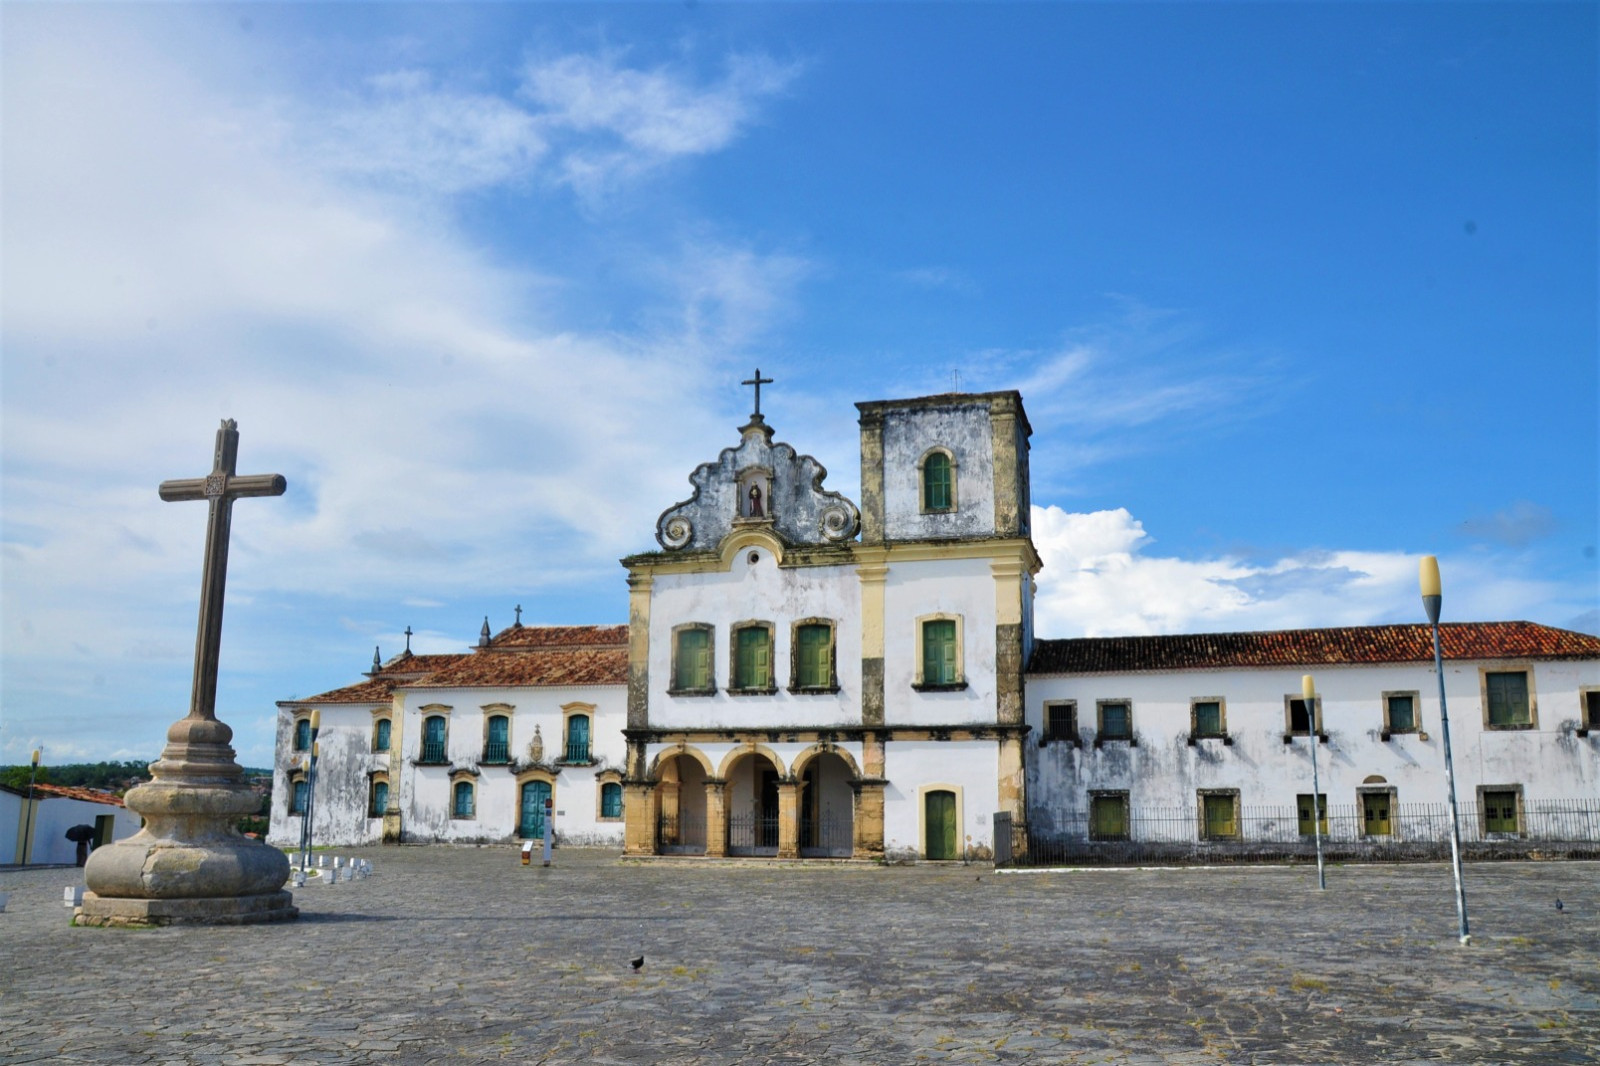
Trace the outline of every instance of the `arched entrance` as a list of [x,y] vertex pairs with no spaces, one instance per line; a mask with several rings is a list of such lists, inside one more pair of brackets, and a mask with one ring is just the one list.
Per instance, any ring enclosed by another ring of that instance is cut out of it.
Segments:
[[849,764],[836,753],[823,752],[807,763],[801,775],[799,849],[801,857],[849,858],[852,854],[854,843],[854,791],[851,784],[854,775]]
[[678,754],[661,761],[657,785],[658,813],[656,832],[658,854],[704,854],[706,847],[706,819],[705,770],[697,759],[685,754]]
[[774,763],[763,754],[751,752],[734,763],[726,776],[727,854],[746,856],[777,856],[779,844],[779,773]]

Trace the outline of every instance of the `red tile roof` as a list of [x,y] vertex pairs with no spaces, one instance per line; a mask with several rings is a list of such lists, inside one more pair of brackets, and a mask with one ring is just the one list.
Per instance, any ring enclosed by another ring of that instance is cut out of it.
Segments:
[[394,687],[416,682],[445,667],[472,656],[466,653],[422,655],[406,653],[382,665],[378,675],[361,682],[303,699],[279,701],[279,706],[323,704],[389,703]]
[[[1036,640],[1028,668],[1030,674],[1104,673],[1183,669],[1417,662],[1432,661],[1431,627],[1418,624],[1256,632]],[[1600,637],[1521,621],[1478,623],[1448,623],[1440,625],[1443,657],[1454,660],[1511,658],[1524,659],[1569,659],[1600,658]]]
[[626,685],[628,669],[628,651],[625,645],[583,648],[577,647],[534,648],[505,652],[496,650],[463,657],[457,663],[404,687],[411,688],[607,685]]
[[79,787],[63,786],[45,783],[36,783],[33,787],[36,796],[65,798],[121,806],[125,806],[122,798],[110,792]]
[[603,645],[627,646],[629,629],[627,625],[587,626],[514,626],[502,631],[492,639],[491,646],[497,649],[528,647],[581,647]]

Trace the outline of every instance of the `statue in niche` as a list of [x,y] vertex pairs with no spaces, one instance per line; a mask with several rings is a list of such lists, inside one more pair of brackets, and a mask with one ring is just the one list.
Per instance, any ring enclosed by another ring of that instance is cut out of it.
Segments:
[[749,504],[748,516],[756,518],[764,517],[761,487],[753,483],[748,490]]

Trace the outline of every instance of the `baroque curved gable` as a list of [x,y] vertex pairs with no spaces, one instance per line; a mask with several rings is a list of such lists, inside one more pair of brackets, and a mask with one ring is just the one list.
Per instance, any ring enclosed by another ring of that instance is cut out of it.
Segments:
[[655,538],[667,551],[712,551],[735,529],[758,528],[770,530],[786,545],[831,545],[853,540],[861,523],[857,506],[841,494],[822,488],[827,471],[813,456],[799,454],[790,445],[772,440],[772,430],[757,416],[743,428],[740,444],[723,450],[715,461],[701,464],[689,478],[694,490],[690,498],[665,510],[658,519]]

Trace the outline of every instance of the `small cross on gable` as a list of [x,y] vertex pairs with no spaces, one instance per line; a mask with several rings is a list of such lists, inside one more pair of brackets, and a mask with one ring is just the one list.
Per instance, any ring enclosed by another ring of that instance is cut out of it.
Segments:
[[760,393],[761,385],[773,383],[773,378],[763,378],[758,367],[753,378],[742,381],[741,385],[754,386],[754,406],[753,419],[759,420],[761,416],[760,403]]

